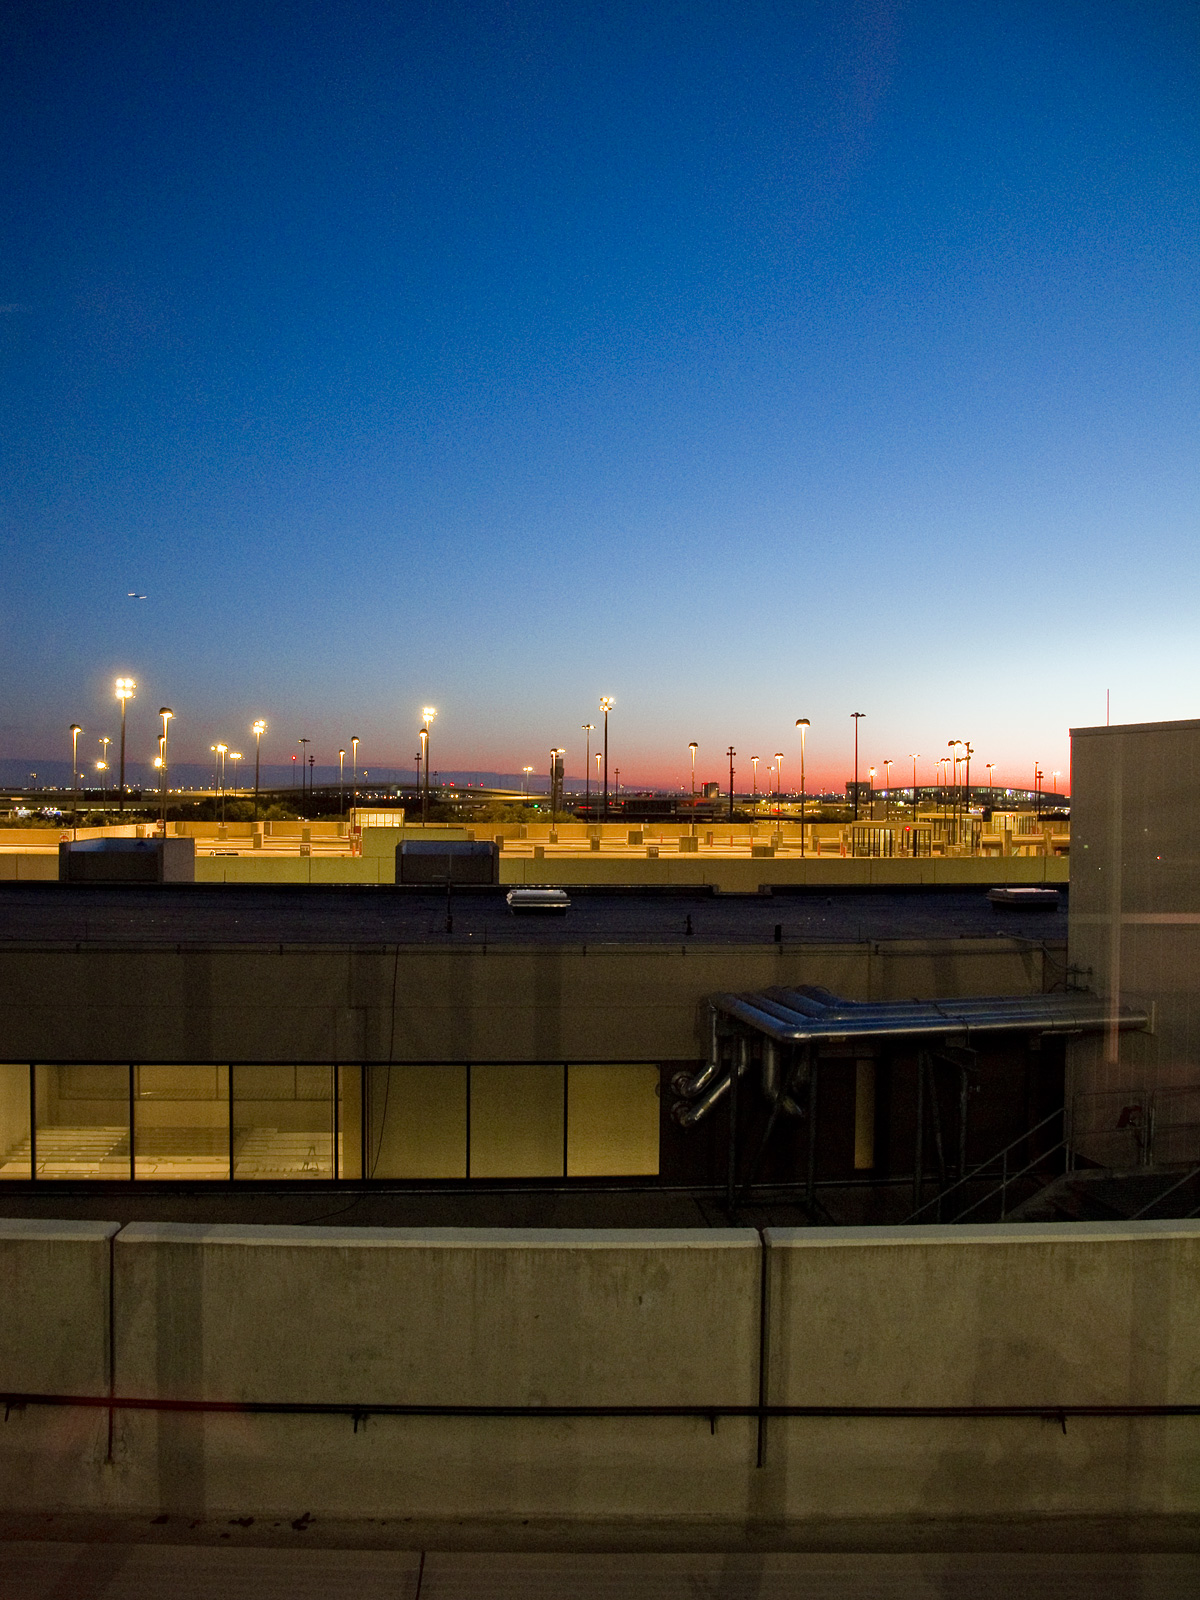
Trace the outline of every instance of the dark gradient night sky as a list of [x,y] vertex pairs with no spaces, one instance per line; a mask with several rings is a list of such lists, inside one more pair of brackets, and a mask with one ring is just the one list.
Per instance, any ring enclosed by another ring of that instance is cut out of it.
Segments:
[[517,770],[559,743],[582,774],[581,726],[613,694],[613,745],[626,781],[683,780],[691,738],[713,778],[725,747],[798,761],[795,717],[809,716],[812,781],[842,781],[861,709],[864,765],[923,751],[922,781],[953,734],[1014,782],[1067,766],[1067,726],[1115,720],[1197,715],[1200,470],[1200,10],[1192,3],[711,4],[355,3],[5,6],[0,35],[0,513],[4,547],[1,759],[42,760],[116,728],[111,678],[136,676],[130,754],[151,753],[159,704],[171,704],[180,761],[266,717],[277,760],[307,733],[324,765],[357,732],[368,764],[407,763],[422,704],[436,704],[439,765]]

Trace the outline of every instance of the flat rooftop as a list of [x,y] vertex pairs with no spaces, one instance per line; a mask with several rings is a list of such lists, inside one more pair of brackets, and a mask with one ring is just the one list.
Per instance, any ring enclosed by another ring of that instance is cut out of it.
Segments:
[[1053,910],[996,909],[987,898],[987,887],[946,890],[785,890],[749,895],[715,894],[707,889],[570,889],[571,908],[565,915],[511,914],[502,889],[455,889],[448,904],[453,926],[447,931],[447,892],[388,886],[288,886],[180,885],[100,887],[34,883],[0,885],[0,945],[61,944],[112,945],[468,945],[486,943],[516,945],[675,944],[690,940],[708,943],[856,943],[897,940],[1013,938],[1040,943],[1066,941],[1067,893]]

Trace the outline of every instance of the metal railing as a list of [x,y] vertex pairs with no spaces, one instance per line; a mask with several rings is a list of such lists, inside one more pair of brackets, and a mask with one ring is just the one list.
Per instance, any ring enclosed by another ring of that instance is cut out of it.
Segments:
[[[1000,1220],[1004,1220],[1007,1213],[1007,1196],[1009,1188],[1058,1152],[1069,1149],[1065,1128],[1065,1107],[1060,1107],[1021,1134],[1008,1145],[967,1172],[953,1184],[941,1190],[930,1200],[924,1203],[907,1216],[901,1225],[906,1225],[921,1218],[931,1210],[936,1210],[936,1220],[961,1221],[991,1201],[1000,1198]],[[984,1195],[947,1219],[942,1217],[942,1210],[948,1197],[970,1185],[982,1181],[999,1162],[999,1183]],[[1064,1126],[1063,1134],[1054,1144],[1023,1165],[1009,1172],[1010,1163],[1015,1157],[1015,1152],[1040,1132],[1056,1121]]]

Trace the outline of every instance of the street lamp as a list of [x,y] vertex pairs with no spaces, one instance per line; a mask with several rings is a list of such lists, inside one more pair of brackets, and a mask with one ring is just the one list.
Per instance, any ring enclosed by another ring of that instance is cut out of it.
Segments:
[[83,729],[77,724],[72,724],[70,730],[72,745],[72,791],[73,795],[72,816],[72,828],[73,838],[77,833],[78,777],[77,749],[79,736]]
[[344,748],[338,750],[339,768],[339,815],[344,817],[344,760],[346,752]]
[[120,758],[119,781],[119,811],[123,814],[125,794],[126,701],[135,696],[136,684],[131,678],[119,677],[116,681],[116,694],[121,706]]
[[303,807],[303,799],[305,787],[305,769],[307,761],[307,745],[311,742],[311,738],[301,736],[298,741],[301,746],[300,766],[301,786],[301,804]]
[[988,762],[985,767],[988,772],[988,786],[991,799],[994,801],[994,780],[993,773],[995,763]]
[[736,752],[732,744],[727,751],[729,766],[729,821],[733,822],[734,810],[734,759]]
[[953,783],[956,790],[956,809],[960,808],[963,800],[963,796],[959,782],[958,764],[962,759],[960,752],[966,748],[963,740],[956,738],[948,741],[948,748],[952,749],[953,771]]
[[913,817],[915,824],[917,809],[917,761],[921,755],[919,753],[910,753],[909,757],[912,761],[913,765],[913,780],[912,795]]
[[102,748],[101,758],[97,763],[97,769],[102,775],[102,788],[105,798],[107,794],[107,774],[109,767],[107,760],[107,750],[112,741],[109,736],[100,736],[98,741]]
[[876,774],[876,768],[872,765],[869,769],[869,792],[872,799],[874,805],[874,781]]
[[595,725],[586,724],[581,726],[581,731],[585,732],[586,747],[585,762],[585,808],[590,818],[590,767],[591,763],[590,750],[590,732],[594,731]]
[[357,753],[359,742],[359,736],[352,736],[351,740],[352,758],[352,811],[357,808]]
[[859,805],[858,772],[858,751],[859,721],[866,715],[860,712],[856,712],[851,714],[855,722],[854,737],[854,787],[853,820],[858,821]]
[[693,741],[688,746],[691,763],[691,812],[692,832],[694,836],[696,829],[696,821],[695,806],[696,802],[695,779],[695,765],[698,748],[697,742]]
[[255,778],[254,821],[258,821],[260,785],[260,765],[261,737],[268,727],[264,719],[257,719],[252,726],[256,741]]
[[777,818],[781,818],[782,813],[781,802],[781,781],[783,752],[776,752],[774,756],[776,772],[776,810]]
[[225,824],[225,756],[229,747],[222,742],[210,748],[216,753],[218,761],[217,785],[221,803],[221,824]]
[[241,752],[230,751],[229,756],[231,761],[234,765],[233,782],[235,793],[238,793],[237,768],[237,764],[243,757]]
[[606,696],[600,698],[599,707],[603,715],[603,815],[606,820],[609,812],[608,784],[608,716],[614,702],[612,697]]
[[531,765],[525,765],[522,770],[524,775],[523,780],[523,797],[528,798],[528,780],[534,769]]
[[801,744],[801,849],[802,859],[805,855],[805,737],[811,721],[805,717],[796,720],[795,727],[800,730]]
[[752,764],[752,808],[757,799],[757,767],[759,759],[758,755],[752,755],[750,759]]
[[167,770],[167,756],[168,724],[175,714],[169,707],[161,707],[159,714],[162,720],[162,731],[160,747],[160,816],[162,836],[166,837],[165,812],[165,805]]
[[883,765],[885,769],[885,787],[884,791],[885,801],[885,821],[890,814],[890,768],[893,763],[891,759],[885,758]]
[[431,725],[436,716],[436,708],[425,706],[422,711],[421,747],[424,767],[424,780],[422,806],[422,822],[423,826],[427,823],[428,817],[429,785],[429,750]]

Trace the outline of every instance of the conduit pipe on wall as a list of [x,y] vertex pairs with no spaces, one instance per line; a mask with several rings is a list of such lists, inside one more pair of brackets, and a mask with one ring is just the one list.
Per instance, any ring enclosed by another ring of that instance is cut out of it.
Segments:
[[[752,1058],[749,1039],[742,1033],[731,1040],[728,1060],[723,1059],[722,1042],[729,1035],[720,1031],[716,1009],[709,1007],[709,1058],[697,1073],[676,1075],[672,1085],[680,1098],[672,1108],[672,1114],[683,1127],[691,1127],[708,1115],[730,1089],[734,1070],[732,1062],[736,1058],[738,1078],[744,1076],[750,1067]],[[786,1092],[781,1067],[781,1048],[775,1039],[767,1037],[762,1040],[762,1089],[769,1103],[787,1115],[799,1116],[804,1112]]]

